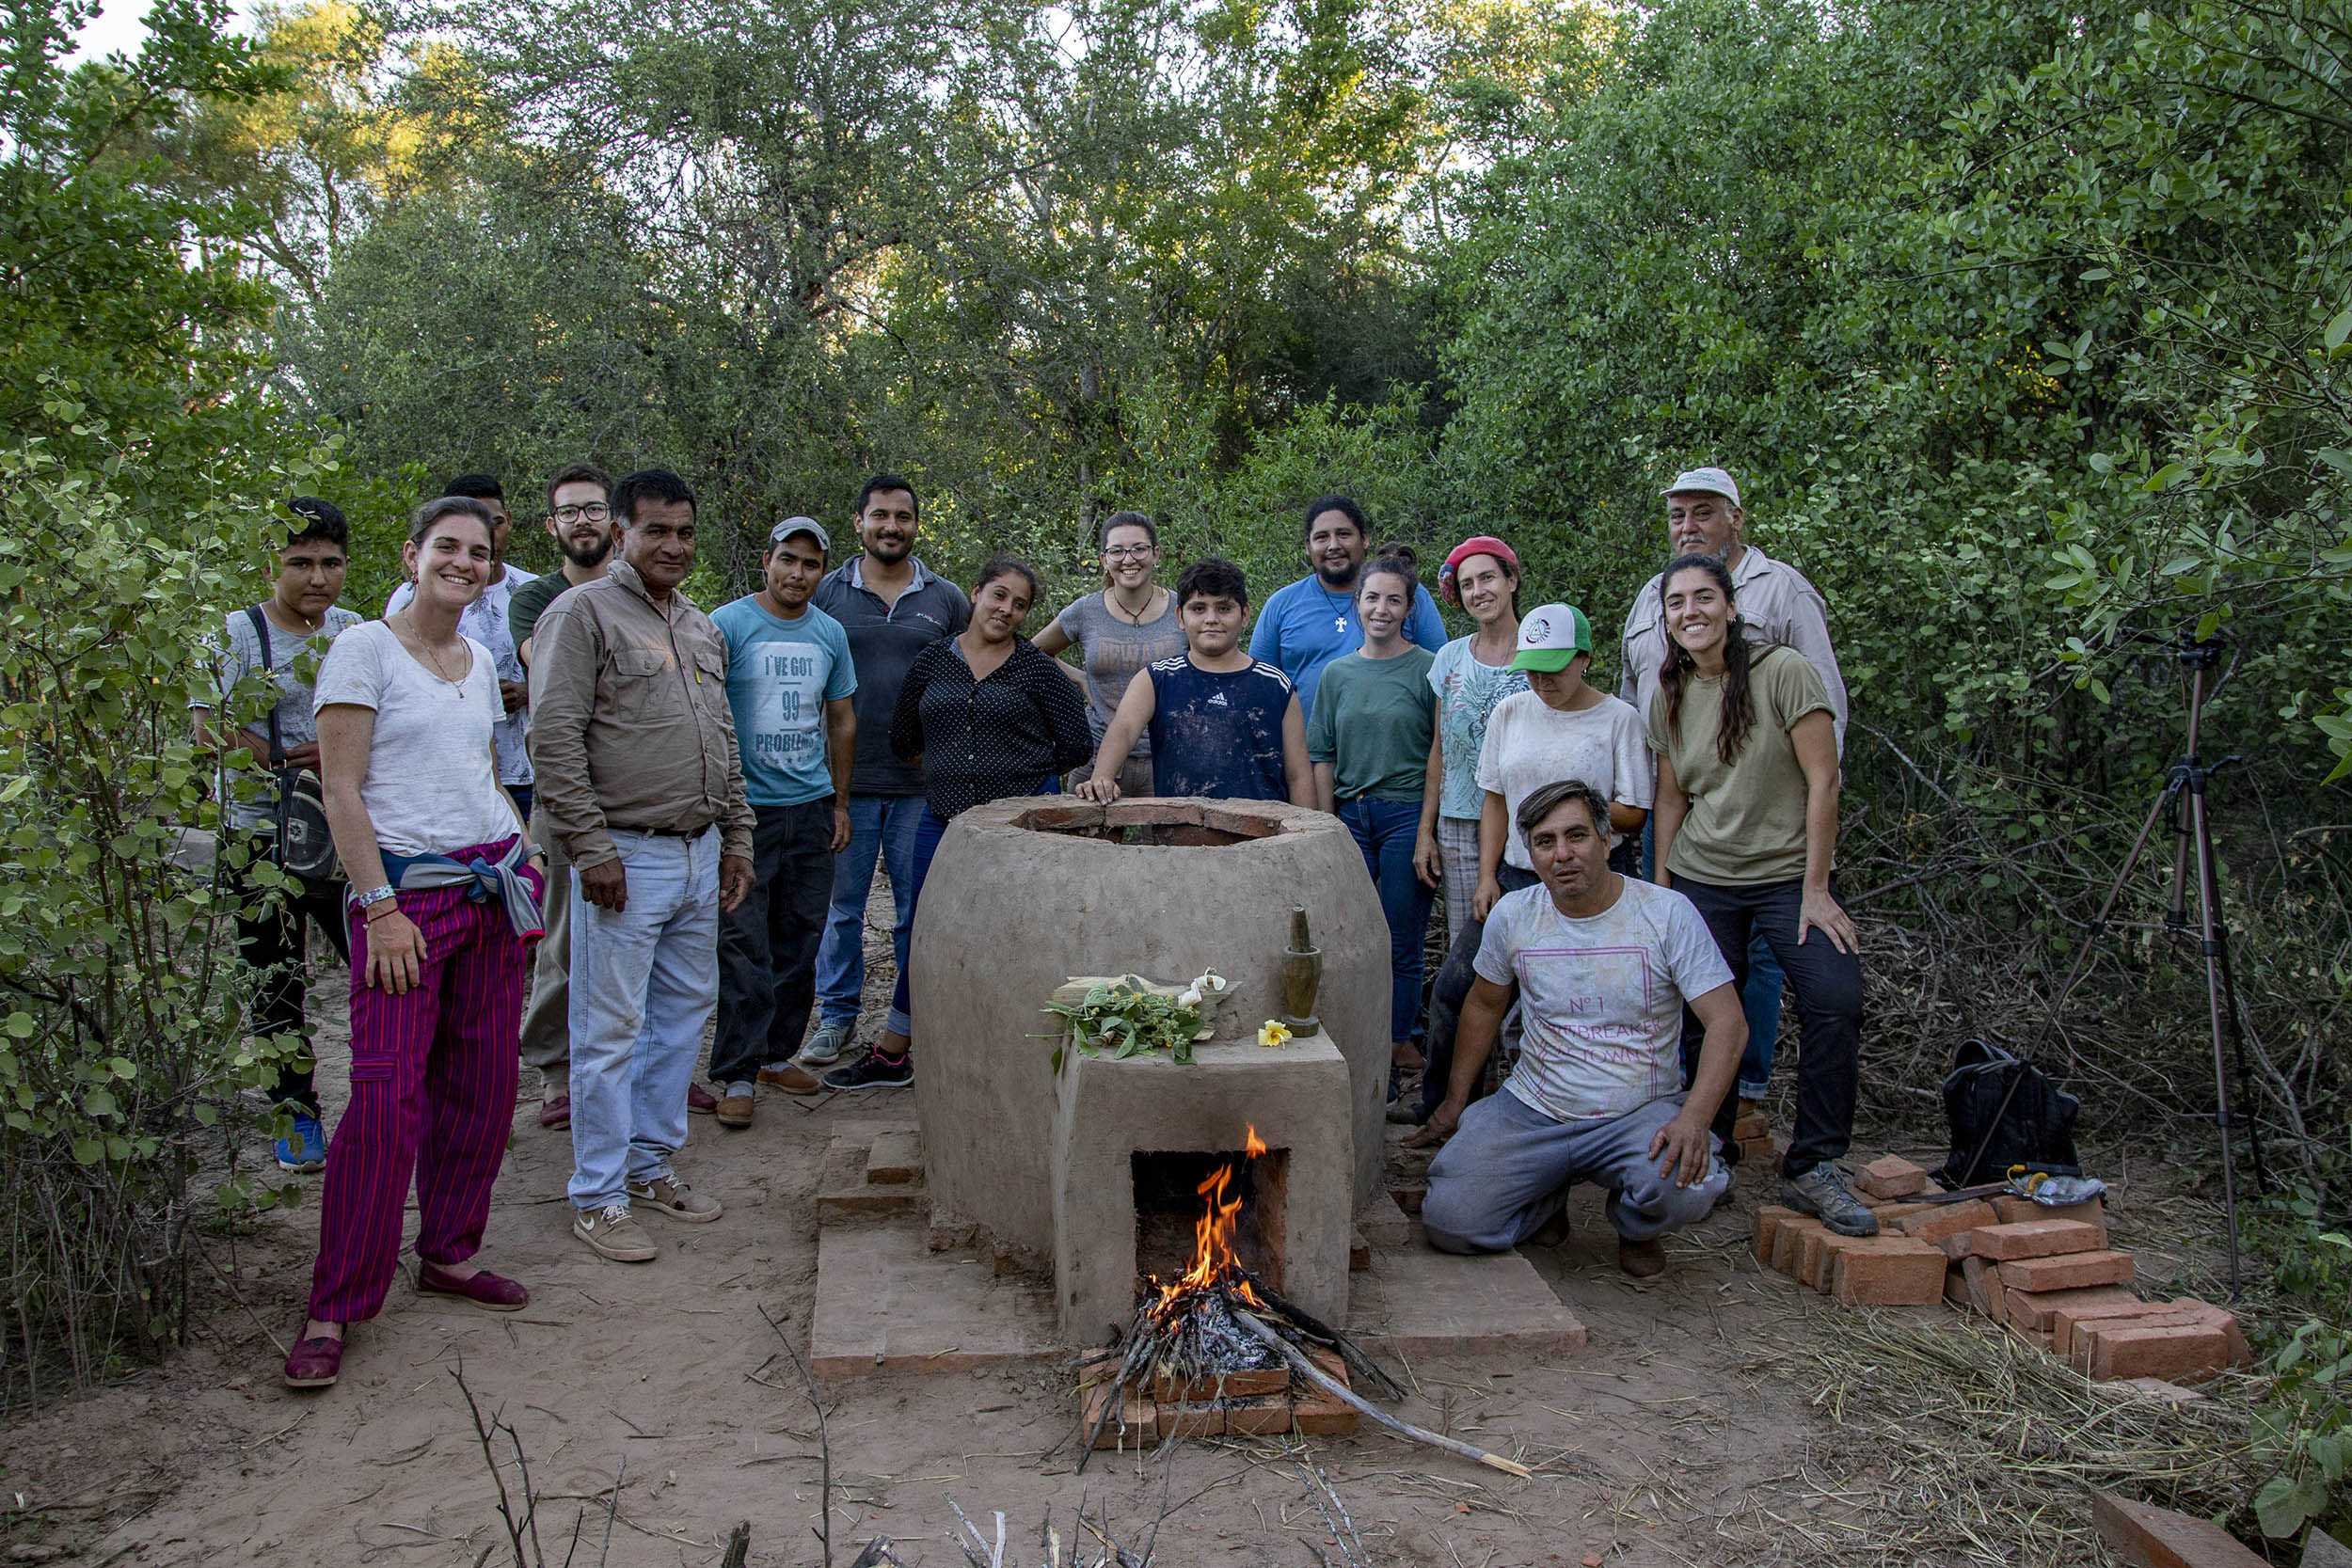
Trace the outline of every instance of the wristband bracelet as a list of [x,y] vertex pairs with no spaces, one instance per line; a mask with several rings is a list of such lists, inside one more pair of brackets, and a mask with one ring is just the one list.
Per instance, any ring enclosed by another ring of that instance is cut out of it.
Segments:
[[378,908],[371,908],[363,913],[363,925],[373,925],[379,913],[391,912],[400,912],[396,902],[387,901]]

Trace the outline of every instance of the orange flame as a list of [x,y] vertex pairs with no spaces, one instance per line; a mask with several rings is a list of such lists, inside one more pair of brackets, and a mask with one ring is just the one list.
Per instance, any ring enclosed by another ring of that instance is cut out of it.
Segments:
[[[1196,1188],[1205,1206],[1196,1224],[1196,1249],[1189,1268],[1172,1283],[1162,1284],[1154,1310],[1165,1314],[1186,1293],[1210,1289],[1229,1278],[1235,1297],[1255,1305],[1263,1305],[1245,1278],[1239,1278],[1239,1260],[1233,1245],[1236,1218],[1244,1201],[1235,1183],[1241,1161],[1230,1159],[1215,1168]],[[1264,1156],[1268,1148],[1249,1125],[1242,1159]]]

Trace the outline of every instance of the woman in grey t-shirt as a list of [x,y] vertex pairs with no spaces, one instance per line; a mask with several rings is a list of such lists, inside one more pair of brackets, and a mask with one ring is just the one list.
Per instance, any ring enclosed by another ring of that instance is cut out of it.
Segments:
[[[1074,644],[1082,650],[1089,722],[1098,746],[1132,678],[1158,659],[1184,654],[1186,646],[1173,593],[1153,580],[1159,555],[1154,524],[1142,513],[1123,511],[1112,514],[1103,524],[1101,549],[1104,587],[1070,604],[1032,640],[1036,648],[1051,657]],[[1121,767],[1117,780],[1121,798],[1152,794],[1149,736],[1140,739]],[[1092,771],[1089,767],[1071,776],[1070,787]]]

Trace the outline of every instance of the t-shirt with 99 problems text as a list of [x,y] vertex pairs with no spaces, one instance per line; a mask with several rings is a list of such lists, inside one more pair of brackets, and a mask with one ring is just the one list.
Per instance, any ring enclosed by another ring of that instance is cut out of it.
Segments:
[[747,799],[754,807],[798,805],[833,795],[826,739],[825,704],[850,696],[858,686],[846,633],[835,619],[810,603],[796,619],[781,619],[763,608],[755,594],[722,606],[710,617],[728,645],[728,691]]

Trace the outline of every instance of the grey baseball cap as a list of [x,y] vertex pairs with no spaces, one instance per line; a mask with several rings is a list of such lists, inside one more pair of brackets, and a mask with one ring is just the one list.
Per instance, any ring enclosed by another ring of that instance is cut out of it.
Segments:
[[1714,493],[1723,496],[1736,508],[1741,505],[1739,489],[1731,475],[1722,467],[1709,466],[1682,472],[1661,495],[1669,497],[1678,493]]
[[814,519],[804,515],[796,515],[786,519],[775,525],[769,537],[769,543],[772,546],[800,533],[809,534],[818,542],[821,549],[829,555],[831,548],[830,537],[825,529]]

